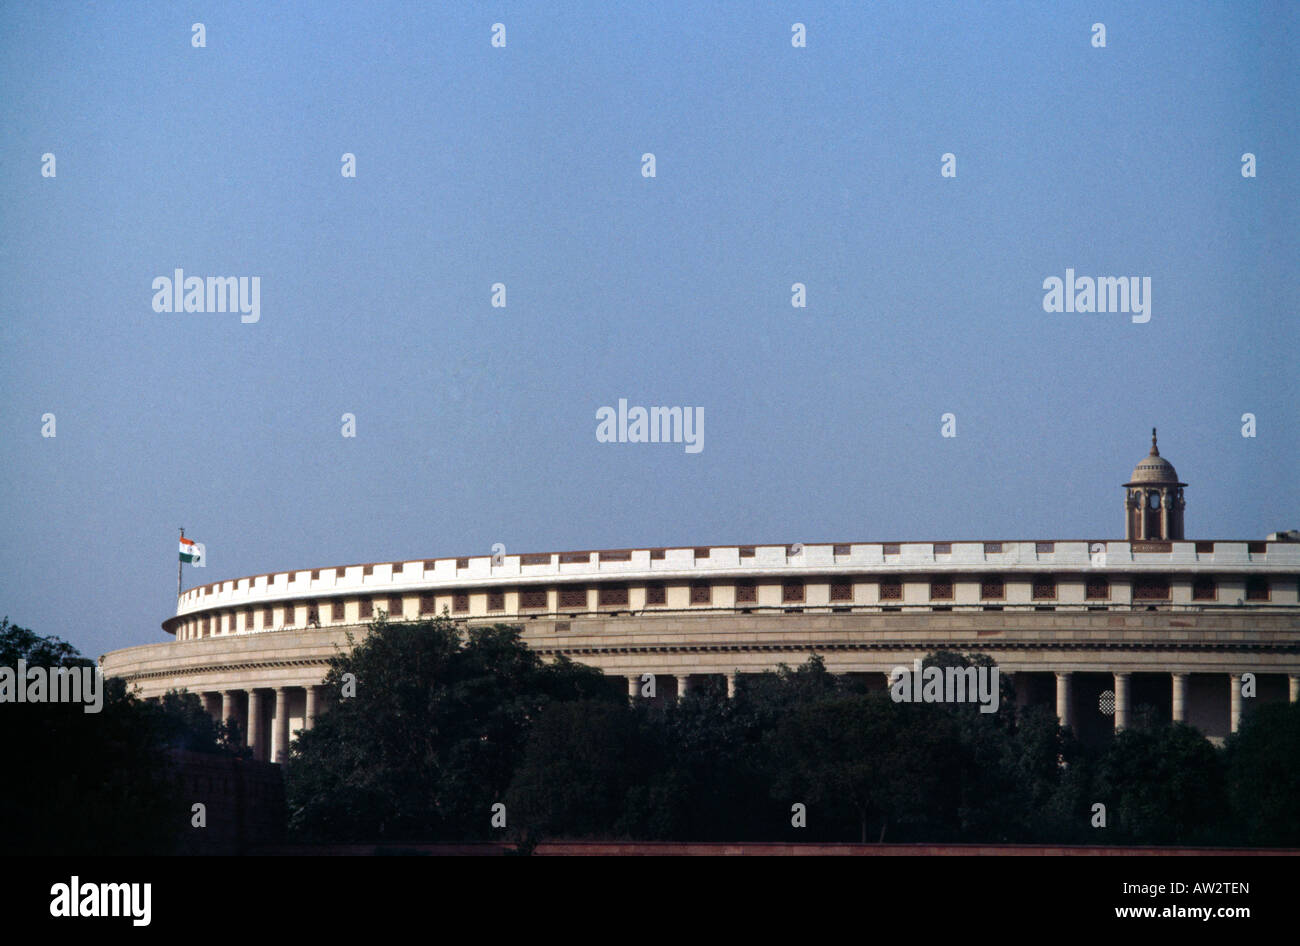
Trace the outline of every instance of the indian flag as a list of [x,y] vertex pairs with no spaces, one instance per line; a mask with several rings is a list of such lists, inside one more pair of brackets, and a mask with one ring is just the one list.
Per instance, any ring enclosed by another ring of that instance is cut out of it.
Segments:
[[179,555],[180,561],[198,567],[206,567],[206,554],[204,544],[186,538],[180,537]]

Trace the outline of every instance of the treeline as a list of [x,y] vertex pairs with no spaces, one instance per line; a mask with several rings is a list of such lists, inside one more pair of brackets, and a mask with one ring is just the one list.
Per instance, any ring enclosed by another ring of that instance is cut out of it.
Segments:
[[[239,739],[205,712],[197,695],[170,693],[156,704],[131,697],[122,679],[105,678],[102,711],[88,714],[82,703],[0,703],[0,747],[4,754],[4,769],[0,784],[0,852],[13,855],[95,855],[168,854],[180,850],[190,831],[192,798],[182,789],[168,753],[173,749],[238,756]],[[5,619],[0,622],[0,667],[16,669],[21,658],[28,667],[94,667],[93,663],[57,637],[42,637]]]
[[[447,619],[410,624],[376,624],[367,638],[334,660],[325,685],[335,693],[351,692],[296,741],[287,775],[291,835],[302,841],[408,843],[511,838],[525,850],[541,839],[872,841],[958,843],[1300,845],[1300,705],[1261,706],[1220,750],[1191,727],[1153,723],[1139,708],[1133,725],[1100,750],[1088,750],[1059,728],[1050,708],[1016,709],[1010,681],[1003,678],[999,713],[980,713],[976,704],[897,703],[882,689],[829,673],[816,656],[798,668],[744,678],[735,699],[718,686],[697,686],[682,702],[627,701],[625,680],[564,660],[545,664],[508,626],[463,630]],[[938,653],[925,661],[943,666],[989,664],[986,657]]]
[[[375,624],[366,638],[332,660],[326,687],[342,697],[294,742],[286,775],[291,838],[300,842],[393,844],[505,839],[526,850],[542,839],[743,840],[1300,846],[1300,704],[1259,706],[1220,750],[1190,727],[1154,723],[1138,708],[1133,725],[1101,749],[1089,750],[1059,728],[1050,708],[1016,709],[1010,682],[1003,678],[998,713],[980,713],[976,704],[895,703],[884,689],[830,674],[817,657],[794,669],[743,678],[735,699],[720,686],[696,686],[684,701],[627,701],[625,680],[566,660],[545,663],[508,626],[463,630],[446,618],[414,624]],[[240,735],[208,717],[195,694],[171,693],[155,704],[132,698],[121,680],[108,679],[101,713],[86,713],[81,703],[0,704],[0,739],[7,765],[0,787],[0,851],[11,854],[159,854],[189,849],[191,801],[169,760],[175,749],[247,757]],[[0,666],[90,666],[70,645],[5,621],[0,622]],[[925,660],[945,667],[989,663],[986,657],[939,653]]]

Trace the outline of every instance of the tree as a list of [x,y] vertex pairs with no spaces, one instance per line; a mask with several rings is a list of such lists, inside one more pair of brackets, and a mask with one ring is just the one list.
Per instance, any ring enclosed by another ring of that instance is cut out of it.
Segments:
[[1002,799],[1007,841],[1061,843],[1065,842],[1096,843],[1099,837],[1090,826],[1090,807],[1091,761],[1071,731],[1060,726],[1053,708],[1034,705],[1017,711],[1005,776],[1012,788]]
[[768,724],[784,716],[795,706],[810,703],[842,692],[844,681],[826,669],[823,656],[812,654],[804,663],[794,668],[781,663],[776,670],[746,676],[744,689],[740,694],[757,715],[759,724]]
[[0,620],[0,666],[15,668],[21,658],[30,666],[52,667],[71,667],[94,666],[94,662],[84,657],[71,645],[54,636],[42,637],[30,630],[11,624],[7,616]]
[[216,720],[206,711],[198,695],[187,691],[169,690],[156,702],[137,702],[142,718],[142,724],[150,728],[158,740],[165,748],[211,754],[222,754],[236,756],[251,756],[251,751],[239,744],[238,735],[231,724]]
[[650,782],[655,768],[638,714],[624,702],[584,700],[547,704],[530,728],[523,761],[516,771],[508,795],[507,806],[519,834],[532,842],[546,835],[575,838],[612,836],[623,815],[627,793],[634,786]]
[[518,629],[501,625],[464,631],[445,616],[417,623],[374,622],[364,640],[333,658],[324,687],[344,695],[345,673],[355,681],[355,697],[344,697],[293,744],[287,782],[291,829],[303,838],[337,841],[424,841],[490,838],[491,806],[503,801],[523,752],[529,726],[551,702],[584,699],[624,699],[601,672],[560,659],[548,664],[522,642]]
[[[13,854],[167,854],[176,850],[176,843],[189,824],[187,802],[176,783],[169,748],[187,748],[199,751],[220,751],[221,729],[209,719],[194,694],[168,694],[158,706],[132,697],[121,678],[104,679],[101,711],[88,713],[84,704],[52,702],[0,705],[0,738],[11,765],[0,785],[0,850]],[[10,624],[7,618],[0,622],[0,665],[16,669],[19,659],[31,667],[86,667],[95,665],[65,642]]]
[[1186,843],[1214,838],[1223,823],[1227,805],[1222,761],[1214,748],[1197,729],[1179,723],[1144,729],[1126,729],[1119,731],[1099,761],[1095,784],[1096,800],[1107,805],[1114,834],[1139,843]]
[[1300,703],[1265,704],[1246,716],[1238,732],[1228,738],[1225,747],[1229,797],[1234,821],[1240,828],[1244,840],[1251,844],[1300,846]]

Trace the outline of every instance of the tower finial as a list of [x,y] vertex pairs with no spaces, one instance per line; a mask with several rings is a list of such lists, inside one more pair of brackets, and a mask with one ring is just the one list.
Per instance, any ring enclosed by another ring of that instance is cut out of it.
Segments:
[[1157,428],[1153,427],[1152,430],[1152,443],[1150,455],[1159,456],[1157,445],[1157,439],[1156,434]]

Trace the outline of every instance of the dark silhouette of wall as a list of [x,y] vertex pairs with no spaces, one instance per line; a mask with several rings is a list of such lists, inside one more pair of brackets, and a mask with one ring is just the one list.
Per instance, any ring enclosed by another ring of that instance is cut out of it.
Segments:
[[[247,853],[250,847],[275,843],[283,839],[286,813],[283,781],[280,765],[246,759],[174,749],[171,754],[174,767],[173,772],[185,803],[179,853],[188,854],[230,855]],[[195,827],[193,807],[198,802],[206,807],[206,827]]]

